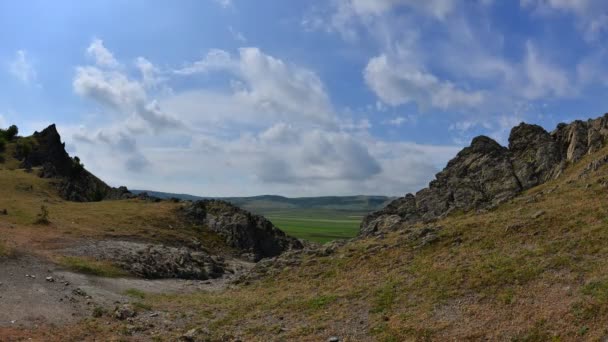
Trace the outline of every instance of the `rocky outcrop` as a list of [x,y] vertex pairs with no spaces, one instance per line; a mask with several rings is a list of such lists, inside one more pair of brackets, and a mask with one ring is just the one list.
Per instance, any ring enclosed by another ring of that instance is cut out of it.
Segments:
[[180,208],[180,215],[192,223],[204,226],[220,235],[225,241],[227,245],[252,254],[255,261],[269,257],[273,257],[291,249],[300,249],[304,246],[300,241],[287,235],[262,216],[252,214],[227,202],[216,200],[203,200],[186,204]]
[[413,195],[409,194],[392,202],[384,209],[366,216],[361,223],[360,236],[368,236],[380,231],[394,230],[414,223],[431,221],[445,216],[454,210],[461,210],[465,211],[491,208],[514,197],[523,191],[558,177],[568,164],[576,162],[586,155],[597,151],[603,147],[608,139],[608,113],[602,117],[586,121],[575,121],[569,124],[559,124],[553,132],[549,133],[539,126],[523,123],[513,128],[510,134],[508,148],[503,147],[493,140],[484,136],[475,137],[470,146],[465,148],[457,154],[426,188]]
[[71,158],[66,151],[55,125],[51,125],[41,132],[35,132],[31,138],[23,138],[23,145],[28,148],[18,148],[16,157],[22,160],[22,166],[26,168],[42,167],[40,176],[46,178],[55,178],[59,180],[57,186],[61,197],[67,200],[79,202],[87,202],[111,199],[121,199],[134,197],[125,187],[112,188],[89,172],[82,166],[77,158]]
[[186,247],[175,247],[158,244],[151,244],[138,242],[114,240],[100,240],[102,241],[84,242],[77,246],[64,250],[67,254],[77,256],[90,257],[100,260],[109,261],[128,272],[132,275],[148,279],[166,279],[170,278],[185,279],[205,280],[218,278],[231,271],[225,259],[220,256],[213,256],[203,249],[194,249]]

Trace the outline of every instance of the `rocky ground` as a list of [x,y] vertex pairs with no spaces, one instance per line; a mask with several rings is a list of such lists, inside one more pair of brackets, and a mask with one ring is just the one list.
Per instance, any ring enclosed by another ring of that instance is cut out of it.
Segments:
[[[59,325],[78,322],[85,317],[90,317],[100,312],[111,312],[116,308],[137,301],[130,293],[162,294],[185,293],[196,291],[219,291],[230,285],[232,281],[252,267],[251,263],[235,260],[229,260],[224,263],[232,270],[215,279],[208,280],[160,279],[155,280],[138,278],[106,278],[71,272],[41,256],[19,254],[11,257],[0,259],[0,308],[0,327],[35,327],[41,325]],[[68,249],[72,251],[88,251],[94,254],[102,255],[113,249],[110,243],[101,241],[95,244],[85,244]],[[139,243],[118,242],[115,246],[123,248],[125,253],[129,253],[129,248],[141,248]]]

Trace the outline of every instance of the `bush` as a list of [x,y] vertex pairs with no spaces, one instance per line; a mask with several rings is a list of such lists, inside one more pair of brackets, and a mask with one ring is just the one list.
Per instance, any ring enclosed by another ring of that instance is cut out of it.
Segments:
[[76,157],[73,157],[73,162],[72,171],[73,175],[77,175],[84,171],[84,166],[81,162],[80,158],[78,156],[74,156]]
[[6,137],[9,141],[15,138],[17,135],[19,131],[17,126],[15,125],[11,125],[6,131]]
[[23,159],[29,156],[29,155],[34,149],[37,143],[32,137],[27,137],[29,138],[21,138],[17,140],[16,147],[16,154],[18,159]]
[[4,150],[6,146],[6,141],[1,135],[0,138],[0,152],[4,151]]
[[42,205],[41,208],[41,212],[37,215],[37,219],[35,222],[35,224],[46,225],[50,224],[49,216],[49,212],[46,206]]

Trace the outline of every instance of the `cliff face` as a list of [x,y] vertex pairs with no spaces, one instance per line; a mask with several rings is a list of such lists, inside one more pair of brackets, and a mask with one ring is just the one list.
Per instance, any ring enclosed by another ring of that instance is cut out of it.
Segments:
[[40,132],[36,132],[32,137],[35,143],[31,145],[31,149],[16,157],[22,159],[22,166],[27,168],[38,167],[42,167],[41,176],[47,178],[57,178],[59,181],[57,185],[60,195],[67,200],[81,202],[99,201],[109,199],[119,199],[132,197],[132,195],[125,187],[117,188],[112,188],[88,171],[76,160],[70,157],[65,148],[65,144],[61,142],[61,138],[54,124]]
[[576,162],[586,155],[602,148],[608,139],[608,113],[602,117],[585,121],[575,121],[569,124],[559,124],[553,132],[549,133],[539,126],[523,123],[513,128],[510,134],[508,148],[500,146],[496,141],[484,136],[475,137],[470,146],[465,148],[457,154],[426,188],[414,194],[409,194],[392,202],[384,209],[366,216],[361,224],[360,235],[366,236],[382,230],[395,229],[402,225],[429,221],[440,218],[455,210],[485,209],[494,207],[501,203],[514,197],[523,191],[557,177],[568,164]]

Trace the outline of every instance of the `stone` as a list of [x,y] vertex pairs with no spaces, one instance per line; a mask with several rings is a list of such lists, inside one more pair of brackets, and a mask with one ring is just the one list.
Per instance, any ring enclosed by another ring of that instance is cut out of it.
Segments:
[[206,329],[196,328],[194,328],[181,335],[179,339],[180,341],[189,342],[205,341],[208,340],[209,331]]
[[131,304],[124,304],[124,305],[117,307],[114,312],[114,317],[119,320],[125,320],[129,318],[132,318],[136,316],[136,312],[134,308]]
[[545,213],[545,211],[544,210],[540,210],[536,212],[531,216],[533,218],[531,219],[536,219],[544,215]]

